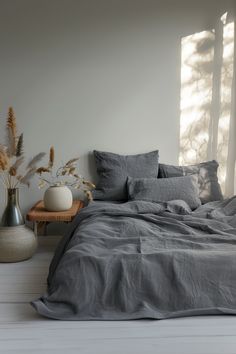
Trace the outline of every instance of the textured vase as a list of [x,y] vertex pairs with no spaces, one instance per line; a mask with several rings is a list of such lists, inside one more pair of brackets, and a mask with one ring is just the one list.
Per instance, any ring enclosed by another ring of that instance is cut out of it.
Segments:
[[51,211],[56,211],[54,212],[60,211],[64,211],[69,209],[72,207],[73,199],[72,193],[70,189],[66,186],[51,186],[45,191],[44,198],[44,206],[46,210]]
[[13,227],[15,226],[24,225],[24,219],[21,212],[19,204],[19,189],[17,188],[10,188],[6,190],[7,194],[7,204],[2,217],[1,226],[6,227]]
[[37,247],[37,239],[32,230],[24,225],[12,227],[0,227],[0,262],[17,262],[25,260],[31,258],[35,251]]

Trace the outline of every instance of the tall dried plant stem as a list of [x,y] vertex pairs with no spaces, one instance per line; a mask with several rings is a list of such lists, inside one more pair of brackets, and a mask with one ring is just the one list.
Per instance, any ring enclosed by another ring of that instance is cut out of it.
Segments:
[[19,180],[16,181],[14,187],[15,188],[19,187],[18,186],[21,182],[20,178]]
[[11,187],[11,177],[12,176],[8,175],[9,187],[10,189]]
[[8,185],[7,177],[5,173],[6,172],[2,172],[1,175],[1,177],[5,184]]
[[15,178],[11,176],[10,179],[10,183],[11,181],[10,185],[11,187],[9,188],[14,188],[15,186],[14,179]]
[[16,180],[14,176],[12,176],[12,183],[11,188],[16,188]]
[[14,176],[12,176],[12,181],[11,188],[16,188],[16,180]]
[[6,178],[5,173],[2,173],[1,178],[1,180],[5,187],[8,188],[8,185],[9,187],[7,176]]
[[7,185],[5,181],[1,175],[0,179],[4,187],[7,188]]

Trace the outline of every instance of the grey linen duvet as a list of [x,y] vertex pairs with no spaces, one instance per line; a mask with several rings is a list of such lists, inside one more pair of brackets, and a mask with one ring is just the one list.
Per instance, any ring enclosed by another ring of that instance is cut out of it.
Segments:
[[81,211],[72,224],[69,234],[60,242],[50,267],[47,293],[32,303],[39,314],[52,318],[66,320],[122,320],[146,318],[160,319],[183,316],[207,314],[236,314],[236,198],[205,204],[192,213],[185,202],[177,201],[158,203],[135,201],[119,204],[100,202],[93,202]]

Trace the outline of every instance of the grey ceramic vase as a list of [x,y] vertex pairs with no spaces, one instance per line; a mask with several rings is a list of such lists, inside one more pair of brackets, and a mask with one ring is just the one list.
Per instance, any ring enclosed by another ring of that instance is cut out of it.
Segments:
[[4,212],[2,217],[1,226],[4,227],[11,227],[15,226],[24,225],[24,219],[21,212],[19,204],[19,189],[17,188],[10,188],[6,190],[7,194],[7,204]]

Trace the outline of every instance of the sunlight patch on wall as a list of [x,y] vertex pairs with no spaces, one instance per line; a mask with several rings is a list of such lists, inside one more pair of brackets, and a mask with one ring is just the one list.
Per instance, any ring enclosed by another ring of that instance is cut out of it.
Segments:
[[225,190],[225,186],[227,170],[227,163],[230,141],[229,141],[231,118],[232,87],[234,66],[234,22],[227,23],[227,13],[221,19],[221,31],[205,31],[182,38],[181,80],[180,129],[180,145],[179,164],[186,165],[202,162],[213,158],[217,159],[220,164],[218,174],[223,191]]
[[221,95],[220,114],[218,128],[218,130],[217,161],[218,159],[219,165],[218,175],[223,191],[225,188],[226,175],[227,167],[227,163],[229,144],[229,136],[230,126],[231,110],[232,88],[233,77],[234,59],[234,22],[224,25],[223,34],[223,58],[221,74]]
[[203,31],[203,32],[191,35],[182,39],[181,81],[181,98],[180,137],[180,147],[179,164],[189,164],[204,160],[208,150],[210,116],[212,96],[213,71],[214,45],[215,35],[213,31]]

